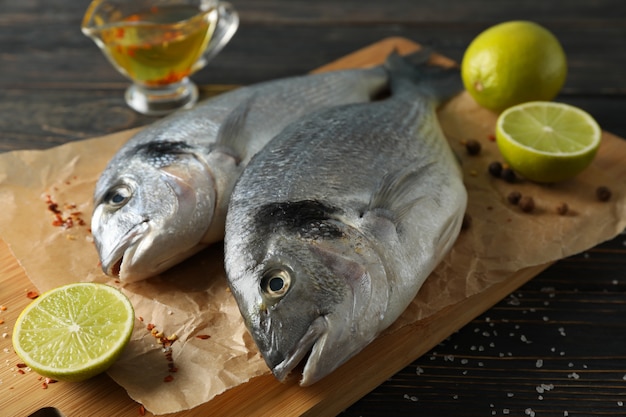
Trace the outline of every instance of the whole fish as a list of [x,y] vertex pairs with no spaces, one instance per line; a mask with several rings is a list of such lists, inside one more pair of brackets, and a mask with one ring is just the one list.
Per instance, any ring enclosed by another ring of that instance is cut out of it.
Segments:
[[185,259],[210,244],[223,239],[225,215],[232,187],[251,157],[290,122],[309,112],[334,105],[368,101],[388,89],[387,71],[380,67],[338,71],[275,80],[237,89],[208,100],[187,111],[180,111],[157,122],[137,133],[116,153],[96,183],[91,228],[103,270],[107,275],[118,276],[122,282],[133,282],[158,274]]
[[291,124],[254,157],[235,186],[226,220],[225,265],[230,287],[249,330],[268,366],[279,380],[283,380],[306,357],[300,385],[309,385],[321,379],[358,352],[398,318],[415,296],[424,281],[452,246],[458,235],[466,207],[467,196],[458,162],[445,139],[436,116],[436,105],[462,89],[458,69],[443,69],[424,64],[429,52],[412,57],[419,62],[411,64],[396,54],[387,58],[391,79],[391,96],[379,101],[338,106],[310,114]]

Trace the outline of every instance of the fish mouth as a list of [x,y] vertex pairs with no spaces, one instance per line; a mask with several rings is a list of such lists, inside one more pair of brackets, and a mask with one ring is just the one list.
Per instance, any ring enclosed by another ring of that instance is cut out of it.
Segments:
[[[315,319],[309,327],[307,331],[292,351],[288,353],[285,359],[272,368],[272,372],[277,379],[282,382],[286,379],[292,370],[297,367],[304,358],[315,350],[320,350],[320,339],[324,337],[327,331],[328,325],[326,318],[322,316]],[[308,385],[314,382],[309,376],[312,364],[310,360],[311,356],[306,361],[302,379],[300,385]]]
[[149,229],[149,225],[147,221],[145,221],[138,224],[128,231],[114,248],[110,251],[108,256],[102,261],[102,269],[105,274],[111,276],[119,277],[126,260],[132,259],[139,243],[146,234]]

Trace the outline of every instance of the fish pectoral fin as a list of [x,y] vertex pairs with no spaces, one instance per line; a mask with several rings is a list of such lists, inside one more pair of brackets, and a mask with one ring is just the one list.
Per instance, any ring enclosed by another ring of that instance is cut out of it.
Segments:
[[442,227],[442,230],[436,242],[436,249],[435,253],[441,258],[445,254],[447,253],[457,239],[461,225],[464,215],[464,211],[454,216],[451,216]]
[[216,150],[231,156],[239,163],[246,157],[248,144],[252,135],[246,128],[246,120],[250,110],[257,96],[253,95],[246,100],[239,104],[226,118],[219,129],[214,147],[212,150]]
[[415,197],[407,201],[407,195],[411,190],[415,188],[418,181],[434,163],[429,163],[424,165],[410,165],[399,170],[388,173],[382,178],[376,191],[372,194],[366,211],[374,212],[378,216],[384,217],[391,221],[397,227],[402,220],[413,208],[417,204],[426,197],[420,196]]

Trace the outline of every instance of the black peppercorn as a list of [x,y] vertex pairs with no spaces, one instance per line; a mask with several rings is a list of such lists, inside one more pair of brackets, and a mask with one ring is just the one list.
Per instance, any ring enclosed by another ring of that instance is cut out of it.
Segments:
[[535,207],[534,199],[528,196],[524,196],[520,199],[518,204],[522,211],[528,213],[533,211]]
[[501,178],[507,182],[509,183],[513,183],[516,181],[516,177],[515,173],[512,169],[508,168],[503,168],[501,174]]
[[604,186],[598,186],[596,190],[596,195],[599,201],[601,201],[605,202],[611,199],[612,193],[611,191],[608,187]]
[[522,197],[521,193],[517,191],[513,191],[508,194],[507,199],[511,204],[516,205],[517,205]]
[[501,163],[496,161],[491,163],[488,167],[488,170],[490,174],[494,177],[499,178],[501,177],[502,170],[503,168]]
[[473,139],[469,139],[465,144],[466,149],[469,155],[470,155],[474,156],[479,154],[481,150],[481,144],[477,141]]

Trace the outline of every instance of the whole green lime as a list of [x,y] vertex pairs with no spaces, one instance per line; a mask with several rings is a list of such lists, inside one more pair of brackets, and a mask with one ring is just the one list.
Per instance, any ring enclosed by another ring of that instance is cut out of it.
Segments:
[[499,112],[514,105],[530,101],[548,101],[556,97],[564,84],[567,74],[567,62],[565,53],[558,39],[547,29],[533,22],[527,21],[511,21],[492,26],[478,35],[470,44],[465,52],[461,67],[462,78],[466,89],[481,106]]

